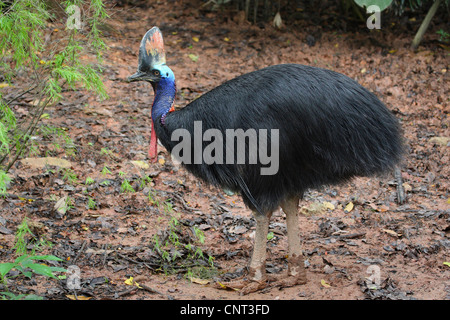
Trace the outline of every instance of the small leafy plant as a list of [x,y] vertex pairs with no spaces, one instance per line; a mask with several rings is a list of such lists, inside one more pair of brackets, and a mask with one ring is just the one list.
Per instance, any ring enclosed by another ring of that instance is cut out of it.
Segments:
[[440,36],[439,41],[444,43],[448,43],[450,40],[450,33],[448,33],[442,29],[441,29],[436,32],[439,36]]
[[[8,280],[16,277],[23,276],[32,279],[33,275],[39,275],[50,278],[57,279],[56,272],[66,272],[66,269],[59,267],[48,266],[41,261],[63,261],[63,260],[53,255],[38,255],[34,252],[38,249],[41,249],[41,241],[34,245],[31,251],[31,254],[27,252],[27,235],[32,235],[26,217],[18,227],[16,234],[16,243],[14,247],[17,258],[12,262],[0,263],[0,283],[3,284],[6,289],[8,289]],[[8,291],[0,292],[0,299],[22,300],[39,299],[43,298],[36,295],[27,295],[21,294],[17,295]],[[8,276],[11,270],[17,270],[16,274]]]
[[153,245],[155,250],[160,256],[160,270],[168,274],[184,272],[187,278],[209,278],[217,273],[212,256],[207,256],[201,249],[199,245],[203,244],[205,240],[205,236],[202,230],[194,226],[188,229],[179,221],[179,215],[173,209],[172,203],[168,200],[161,202],[157,200],[155,192],[149,192],[149,199],[152,203],[157,205],[159,209],[161,209],[168,220],[168,224],[166,229],[153,237]]
[[127,179],[124,179],[121,185],[121,192],[124,193],[134,193],[135,191]]

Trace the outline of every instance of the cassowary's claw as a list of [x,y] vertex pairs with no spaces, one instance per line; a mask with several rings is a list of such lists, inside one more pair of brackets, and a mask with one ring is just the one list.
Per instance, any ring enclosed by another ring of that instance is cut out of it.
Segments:
[[238,291],[240,295],[246,295],[251,293],[256,292],[265,288],[268,286],[266,279],[260,280],[261,281],[252,280],[245,278],[241,279],[223,283],[218,282],[216,286],[214,287],[224,289],[229,289]]
[[298,285],[302,285],[307,283],[306,274],[307,273],[303,274],[300,274],[296,276],[294,276],[286,274],[278,276],[275,276],[271,277],[272,282],[273,281],[274,282],[270,284],[270,287],[286,288],[291,287]]

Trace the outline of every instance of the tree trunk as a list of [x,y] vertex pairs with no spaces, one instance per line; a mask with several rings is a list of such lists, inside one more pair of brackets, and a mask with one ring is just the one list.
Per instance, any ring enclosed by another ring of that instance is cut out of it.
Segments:
[[431,7],[428,12],[425,18],[415,36],[411,45],[411,49],[416,49],[419,45],[423,37],[423,36],[427,29],[432,19],[435,14],[441,3],[441,0],[436,0]]

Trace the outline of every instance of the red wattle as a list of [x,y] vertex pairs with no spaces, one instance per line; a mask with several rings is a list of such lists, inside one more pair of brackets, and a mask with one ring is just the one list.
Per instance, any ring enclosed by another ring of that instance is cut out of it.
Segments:
[[154,129],[154,124],[152,120],[151,123],[151,131],[150,144],[149,151],[148,155],[149,155],[150,162],[157,162],[157,140],[156,133]]

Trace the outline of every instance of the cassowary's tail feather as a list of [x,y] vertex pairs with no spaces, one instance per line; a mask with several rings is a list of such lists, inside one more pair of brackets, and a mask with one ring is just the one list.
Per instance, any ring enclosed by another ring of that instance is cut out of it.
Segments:
[[240,174],[237,174],[237,183],[240,188],[244,194],[245,196],[251,203],[254,207],[257,212],[262,215],[267,214],[261,210],[257,202],[251,193],[247,185],[243,179],[242,178]]

